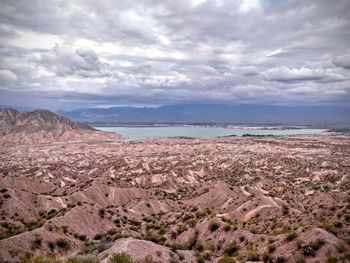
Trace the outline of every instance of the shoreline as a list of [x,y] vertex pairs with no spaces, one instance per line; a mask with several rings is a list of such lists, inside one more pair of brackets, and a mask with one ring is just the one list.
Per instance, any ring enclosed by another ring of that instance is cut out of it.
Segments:
[[253,126],[245,125],[225,125],[217,124],[213,125],[187,124],[164,124],[134,125],[120,124],[110,125],[88,124],[95,128],[163,128],[176,127],[180,127],[187,128],[185,127],[194,128],[217,128],[230,129],[253,130],[296,130],[305,129],[326,130],[330,130],[333,128],[319,127],[315,127],[304,125],[287,126],[287,125],[280,126],[276,125],[257,125]]
[[213,127],[203,126],[167,126],[137,127],[113,126],[103,127],[93,126],[97,129],[108,132],[115,132],[123,135],[123,141],[133,141],[158,138],[184,137],[193,138],[202,138],[231,137],[235,136],[240,137],[256,137],[300,135],[307,135],[324,134],[330,131],[327,129],[294,128],[288,127],[256,127],[221,127],[217,126]]

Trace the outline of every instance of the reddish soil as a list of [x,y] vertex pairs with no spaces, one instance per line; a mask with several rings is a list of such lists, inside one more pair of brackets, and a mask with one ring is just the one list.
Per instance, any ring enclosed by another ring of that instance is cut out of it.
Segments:
[[[106,263],[113,252],[125,251],[136,260],[141,260],[148,255],[155,262],[215,262],[226,253],[238,262],[256,261],[275,262],[350,262],[350,135],[334,135],[246,138],[232,137],[208,139],[192,139],[170,138],[131,142],[97,140],[86,142],[58,142],[43,144],[4,146],[0,148],[0,261],[15,262],[27,254],[42,254],[50,251],[63,258],[80,254],[93,255]],[[55,243],[61,237],[69,243],[69,247],[61,247]]]

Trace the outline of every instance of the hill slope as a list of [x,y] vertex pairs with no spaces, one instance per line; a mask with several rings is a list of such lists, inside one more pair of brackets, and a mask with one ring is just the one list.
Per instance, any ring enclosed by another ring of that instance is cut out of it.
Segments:
[[72,121],[69,119],[44,109],[40,109],[30,112],[22,112],[12,109],[0,109],[0,145],[23,144],[28,144],[47,143],[59,141],[69,141],[99,139],[107,139],[120,138],[120,136],[115,134],[98,131],[88,125]]
[[31,133],[41,131],[54,131],[77,130],[83,130],[94,131],[95,129],[87,125],[72,121],[69,119],[47,110],[41,109],[36,110],[31,112],[20,112],[16,110],[12,109],[0,109],[0,130],[1,134],[15,133],[22,132]]

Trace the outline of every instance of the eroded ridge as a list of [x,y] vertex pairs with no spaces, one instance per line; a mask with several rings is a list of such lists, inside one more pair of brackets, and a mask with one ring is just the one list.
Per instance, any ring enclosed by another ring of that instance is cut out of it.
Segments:
[[214,262],[222,256],[233,257],[239,262],[259,260],[267,262],[312,262],[336,259],[340,262],[349,261],[350,223],[350,137],[345,135],[244,138],[233,137],[209,139],[173,138],[159,139],[136,142],[116,142],[62,143],[0,148],[0,181],[1,227],[0,256],[2,261],[17,261],[27,253],[42,254],[50,251],[58,255],[94,254],[99,260],[108,262],[108,258],[114,251],[126,251],[135,259],[144,259],[147,255],[157,262]]

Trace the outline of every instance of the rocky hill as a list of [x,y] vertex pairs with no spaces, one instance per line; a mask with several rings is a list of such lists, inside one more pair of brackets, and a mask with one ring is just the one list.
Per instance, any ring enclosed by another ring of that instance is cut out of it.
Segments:
[[72,121],[69,119],[47,110],[41,109],[35,110],[31,112],[22,112],[12,109],[4,108],[6,109],[0,109],[0,145],[28,144],[46,143],[64,141],[73,141],[82,140],[82,141],[94,139],[108,139],[119,138],[121,137],[114,134],[99,131],[88,125]]
[[18,132],[32,133],[40,131],[48,131],[46,132],[55,131],[80,130],[86,130],[91,131],[95,130],[95,129],[87,125],[72,121],[69,119],[52,112],[44,109],[40,109],[30,112],[20,112],[16,110],[12,109],[8,109],[0,109],[0,133],[3,135],[11,133],[20,133]]

